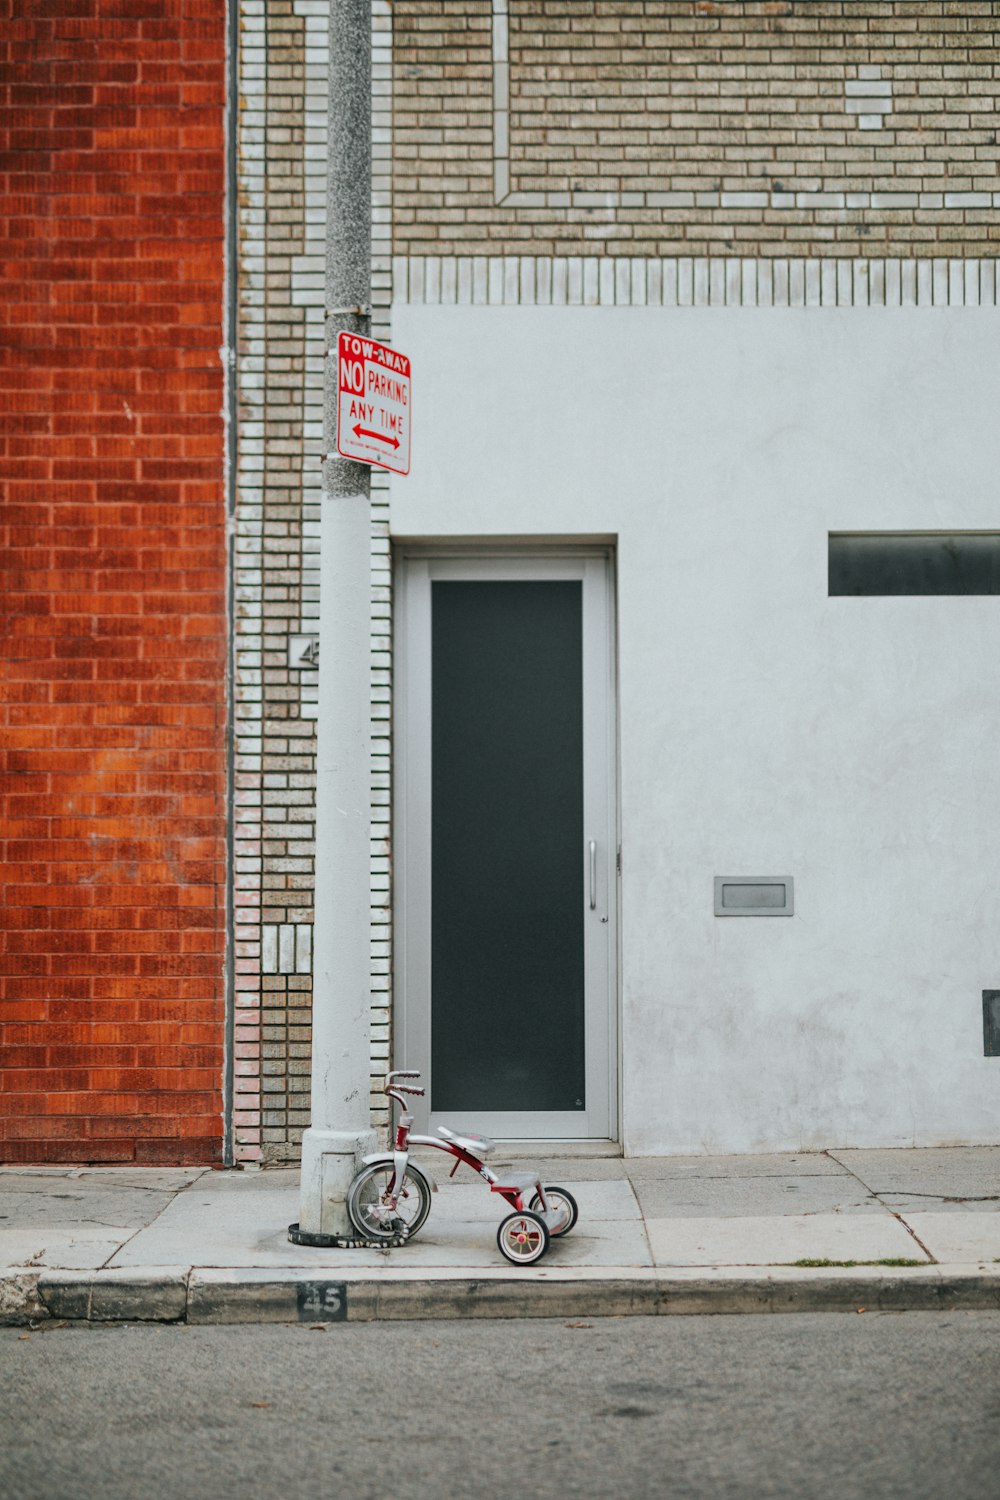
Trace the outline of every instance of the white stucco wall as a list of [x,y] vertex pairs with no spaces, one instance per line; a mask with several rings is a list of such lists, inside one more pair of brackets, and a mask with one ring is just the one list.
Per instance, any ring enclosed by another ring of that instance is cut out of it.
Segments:
[[[622,837],[622,1112],[625,1149],[635,1154],[1000,1140],[1000,1060],[982,1057],[982,989],[1000,987],[1000,598],[828,599],[827,531],[850,529],[987,529],[1000,527],[997,314],[993,309],[711,309],[397,306],[392,339],[414,361],[413,472],[391,486],[395,536],[615,535],[618,547]],[[796,908],[792,919],[718,919],[713,914],[714,875],[794,875]]]

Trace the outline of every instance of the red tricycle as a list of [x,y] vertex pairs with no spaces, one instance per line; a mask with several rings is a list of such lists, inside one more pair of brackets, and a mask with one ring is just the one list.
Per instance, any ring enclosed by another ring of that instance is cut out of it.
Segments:
[[482,1160],[496,1148],[493,1142],[477,1135],[454,1133],[440,1125],[437,1137],[410,1133],[414,1117],[408,1113],[404,1095],[424,1095],[425,1089],[399,1080],[414,1080],[421,1076],[417,1072],[398,1070],[387,1073],[382,1091],[402,1109],[393,1133],[390,1113],[391,1151],[367,1156],[349,1189],[347,1203],[349,1218],[360,1236],[371,1241],[397,1241],[415,1236],[430,1214],[432,1186],[424,1172],[408,1158],[411,1145],[435,1148],[455,1158],[451,1176],[463,1162],[487,1182],[491,1192],[499,1194],[514,1210],[501,1221],[497,1233],[498,1248],[510,1263],[523,1266],[537,1262],[549,1248],[550,1240],[570,1233],[578,1218],[578,1204],[566,1188],[543,1184],[537,1174],[518,1178],[497,1176]]

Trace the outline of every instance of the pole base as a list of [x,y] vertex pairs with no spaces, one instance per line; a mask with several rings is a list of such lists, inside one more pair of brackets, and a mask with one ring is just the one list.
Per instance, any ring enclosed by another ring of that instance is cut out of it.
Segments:
[[356,1239],[356,1232],[347,1212],[346,1199],[351,1184],[364,1156],[376,1150],[376,1132],[371,1129],[356,1131],[335,1131],[310,1127],[303,1136],[300,1196],[300,1232],[328,1236],[335,1240]]

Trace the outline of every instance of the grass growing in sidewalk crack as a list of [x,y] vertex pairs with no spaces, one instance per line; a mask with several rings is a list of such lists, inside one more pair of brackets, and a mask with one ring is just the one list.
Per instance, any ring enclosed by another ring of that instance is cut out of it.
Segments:
[[795,1267],[812,1268],[881,1266],[892,1267],[915,1267],[929,1264],[927,1260],[898,1257],[873,1260],[839,1260],[820,1258],[804,1258],[788,1264]]

